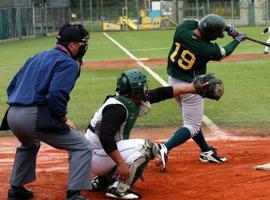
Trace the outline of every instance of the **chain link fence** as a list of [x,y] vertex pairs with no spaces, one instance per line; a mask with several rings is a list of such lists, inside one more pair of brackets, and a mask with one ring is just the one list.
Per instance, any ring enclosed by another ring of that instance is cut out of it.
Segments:
[[61,26],[66,23],[82,23],[91,31],[102,31],[104,27],[104,22],[116,24],[120,23],[120,17],[125,17],[130,20],[139,27],[148,19],[149,23],[154,24],[156,18],[166,17],[167,21],[163,21],[159,26],[148,26],[156,28],[170,28],[169,24],[178,24],[187,19],[200,19],[208,13],[213,13],[221,15],[229,23],[236,25],[262,25],[269,24],[270,16],[270,0],[179,0],[163,1],[153,0],[0,0],[0,40],[11,38],[18,38],[26,36],[30,36],[45,35],[49,33],[58,31]]
[[177,10],[178,17],[177,15],[178,23],[186,19],[191,18],[201,19],[204,16],[209,13],[213,13],[217,14],[221,16],[229,23],[236,25],[264,25],[269,23],[270,17],[270,0],[237,0],[194,0],[179,0],[177,2],[178,12]]
[[50,32],[54,32],[58,30],[60,26],[70,21],[70,5],[68,0],[55,0],[57,1],[50,0],[44,1],[18,0],[0,0],[0,39],[16,38],[20,38],[26,36],[45,35]]

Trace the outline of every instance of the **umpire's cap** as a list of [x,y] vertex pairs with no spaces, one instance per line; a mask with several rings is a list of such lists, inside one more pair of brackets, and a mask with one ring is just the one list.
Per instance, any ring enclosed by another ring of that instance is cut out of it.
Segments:
[[75,25],[68,24],[64,24],[66,25],[62,26],[57,36],[57,44],[64,44],[64,45],[70,42],[81,42],[79,43],[87,44],[87,42],[89,38],[89,32],[85,29],[83,25],[79,24],[73,24]]
[[200,20],[198,27],[199,30],[202,34],[203,38],[210,41],[210,40],[214,40],[218,38],[223,38],[224,36],[225,23],[222,17],[219,16],[215,14],[209,14]]

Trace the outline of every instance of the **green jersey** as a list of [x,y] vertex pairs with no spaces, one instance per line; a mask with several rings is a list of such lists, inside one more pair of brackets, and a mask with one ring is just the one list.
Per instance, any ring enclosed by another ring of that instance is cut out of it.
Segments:
[[173,42],[168,58],[167,73],[171,76],[177,79],[189,82],[192,82],[195,76],[206,73],[206,65],[208,61],[213,60],[221,60],[223,57],[221,50],[221,48],[218,44],[209,42],[197,37],[194,32],[198,25],[198,21],[194,20],[188,20],[179,25],[176,30],[174,35]]

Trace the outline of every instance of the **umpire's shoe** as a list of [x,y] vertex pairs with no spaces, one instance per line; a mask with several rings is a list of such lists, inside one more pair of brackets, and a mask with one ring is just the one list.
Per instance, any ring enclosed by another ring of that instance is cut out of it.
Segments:
[[8,190],[8,200],[30,200],[34,198],[34,193],[32,191],[28,190],[22,186],[17,187],[13,186]]
[[219,156],[217,153],[216,149],[212,147],[211,146],[211,150],[204,152],[201,153],[199,159],[201,162],[206,163],[223,163],[227,161],[227,158]]

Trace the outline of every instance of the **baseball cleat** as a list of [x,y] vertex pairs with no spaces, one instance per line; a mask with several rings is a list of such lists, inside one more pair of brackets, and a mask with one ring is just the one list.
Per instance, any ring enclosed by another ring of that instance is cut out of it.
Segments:
[[124,191],[120,191],[115,187],[111,187],[107,190],[106,195],[107,197],[117,199],[140,199],[142,197],[141,194],[136,191],[132,190],[133,189],[128,189]]
[[162,172],[165,172],[166,170],[166,163],[168,159],[168,152],[167,147],[163,144],[156,144],[157,146],[158,151],[155,160],[156,167],[160,169],[159,170]]
[[204,152],[201,153],[199,159],[201,162],[206,163],[223,163],[227,161],[227,158],[219,156],[216,151],[217,150],[212,147],[211,147],[212,149],[208,151]]

